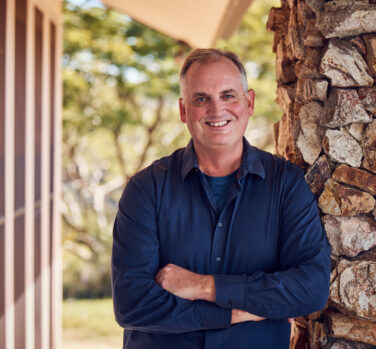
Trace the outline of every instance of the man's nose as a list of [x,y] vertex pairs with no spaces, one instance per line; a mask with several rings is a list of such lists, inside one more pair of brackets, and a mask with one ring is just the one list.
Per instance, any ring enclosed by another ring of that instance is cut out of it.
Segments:
[[214,116],[218,116],[222,112],[224,104],[223,101],[218,98],[219,99],[216,99],[212,98],[209,104],[208,113],[209,113]]

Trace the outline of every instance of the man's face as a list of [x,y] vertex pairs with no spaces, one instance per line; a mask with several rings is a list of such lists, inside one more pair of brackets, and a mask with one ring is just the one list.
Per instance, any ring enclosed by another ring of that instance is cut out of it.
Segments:
[[189,69],[181,85],[182,97],[179,101],[181,120],[187,124],[190,133],[194,141],[196,147],[207,150],[220,150],[225,148],[233,150],[242,145],[242,139],[248,123],[249,116],[252,116],[254,105],[254,90],[245,91],[242,82],[241,75],[234,63],[230,60],[224,57],[217,60],[213,60],[203,63],[195,62]]

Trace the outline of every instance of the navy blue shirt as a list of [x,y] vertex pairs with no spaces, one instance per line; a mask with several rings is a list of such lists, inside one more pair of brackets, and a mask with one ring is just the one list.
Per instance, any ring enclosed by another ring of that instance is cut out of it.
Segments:
[[[216,203],[209,185],[198,167],[192,140],[187,147],[176,151],[171,155],[156,161],[130,179],[119,202],[119,209],[114,226],[112,264],[112,282],[114,307],[116,320],[124,329],[124,348],[183,349],[220,348],[284,349],[289,347],[290,325],[286,319],[311,313],[325,306],[329,290],[330,248],[321,225],[315,200],[304,180],[304,172],[295,165],[251,146],[245,140],[241,164],[222,211],[216,212]],[[216,302],[185,300],[170,293],[159,286],[154,279],[157,271],[170,262],[197,273],[215,276]],[[247,322],[231,325],[231,308],[241,309],[266,318],[258,322]]]
[[222,211],[226,203],[227,194],[234,181],[236,177],[237,171],[225,176],[215,177],[204,174],[204,175],[208,182],[213,194],[216,204],[217,208],[217,212]]

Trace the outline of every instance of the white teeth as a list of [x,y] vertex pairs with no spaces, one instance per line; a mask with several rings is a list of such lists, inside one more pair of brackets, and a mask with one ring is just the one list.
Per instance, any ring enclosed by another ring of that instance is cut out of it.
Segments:
[[222,122],[209,123],[210,126],[214,126],[218,127],[219,126],[223,126],[227,124],[229,122],[227,121],[220,121]]

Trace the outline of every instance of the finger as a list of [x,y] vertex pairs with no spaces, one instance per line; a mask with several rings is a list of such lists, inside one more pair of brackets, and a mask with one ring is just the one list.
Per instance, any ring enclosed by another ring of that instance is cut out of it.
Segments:
[[159,284],[161,283],[161,271],[158,271],[158,272],[155,277],[155,281]]
[[287,320],[291,325],[294,321],[294,318],[288,318]]

